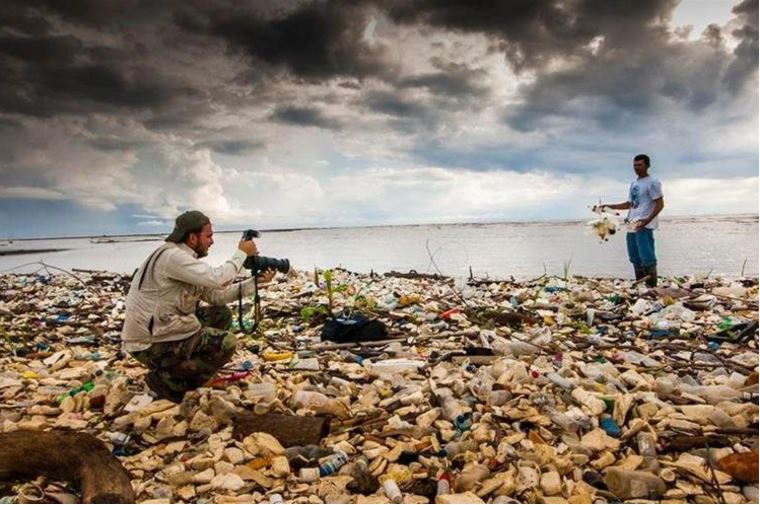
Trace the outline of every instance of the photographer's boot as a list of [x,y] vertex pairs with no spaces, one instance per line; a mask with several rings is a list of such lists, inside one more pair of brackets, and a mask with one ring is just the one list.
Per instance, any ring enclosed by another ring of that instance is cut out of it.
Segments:
[[649,276],[646,281],[646,285],[651,288],[657,287],[657,264],[649,266],[644,267],[644,274]]

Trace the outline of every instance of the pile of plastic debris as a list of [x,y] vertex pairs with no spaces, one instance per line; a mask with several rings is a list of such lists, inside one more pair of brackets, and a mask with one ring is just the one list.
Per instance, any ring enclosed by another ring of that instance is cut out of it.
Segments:
[[[472,280],[459,290],[452,279],[410,274],[366,275],[339,270],[297,274],[280,279],[262,290],[264,318],[253,336],[239,329],[236,358],[208,385],[186,395],[181,405],[154,398],[142,379],[147,370],[118,348],[128,279],[109,273],[51,276],[0,276],[0,431],[62,429],[87,432],[101,439],[129,472],[138,502],[447,503],[580,503],[649,500],[664,502],[757,502],[758,378],[758,279],[665,278],[654,291],[626,280],[546,277],[524,282]],[[318,444],[292,445],[265,432],[237,433],[243,414],[294,416],[294,422],[325,416],[328,429]],[[352,318],[359,314],[382,322],[388,334],[381,340],[334,343],[322,340],[323,327],[331,314]],[[74,484],[43,478],[0,485],[2,502],[24,501],[36,496],[62,503],[77,497]]]

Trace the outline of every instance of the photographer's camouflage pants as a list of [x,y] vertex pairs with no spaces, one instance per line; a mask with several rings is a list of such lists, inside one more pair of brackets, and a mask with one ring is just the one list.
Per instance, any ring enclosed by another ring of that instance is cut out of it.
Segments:
[[184,340],[154,344],[148,349],[132,353],[136,359],[151,370],[146,380],[151,388],[161,395],[178,401],[186,391],[200,387],[215,375],[218,370],[231,359],[236,347],[235,335],[227,331],[232,321],[231,311],[226,307],[213,307],[201,307],[196,313],[203,326],[198,332]]

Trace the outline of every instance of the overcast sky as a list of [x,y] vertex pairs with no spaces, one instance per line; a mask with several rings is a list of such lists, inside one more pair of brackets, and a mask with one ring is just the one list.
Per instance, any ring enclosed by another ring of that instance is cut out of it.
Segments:
[[581,0],[255,1],[25,0],[2,3],[0,24],[0,237],[166,232],[179,212],[195,207],[207,213],[219,229],[253,226],[257,228],[586,218],[593,202],[623,201],[632,176],[631,157],[641,151],[652,155],[652,173],[663,181],[667,214],[758,213],[758,2],[754,0]]

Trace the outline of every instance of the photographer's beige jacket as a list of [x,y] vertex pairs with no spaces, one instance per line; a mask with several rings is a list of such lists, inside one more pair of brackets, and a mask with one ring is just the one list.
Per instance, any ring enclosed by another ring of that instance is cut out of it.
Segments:
[[195,313],[198,301],[202,300],[213,305],[224,305],[235,300],[242,286],[243,297],[251,295],[254,290],[253,277],[240,284],[232,284],[246,258],[246,254],[239,249],[222,265],[213,267],[197,259],[197,254],[187,245],[168,242],[152,253],[134,275],[126,301],[126,313],[121,337],[123,351],[132,352],[147,349],[152,343],[182,340],[191,336],[202,327]]

